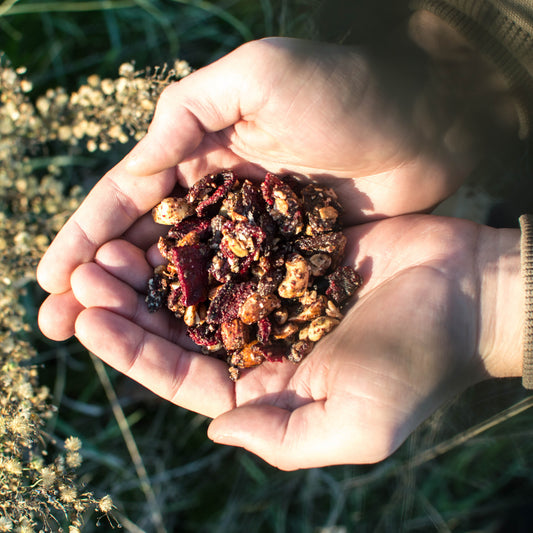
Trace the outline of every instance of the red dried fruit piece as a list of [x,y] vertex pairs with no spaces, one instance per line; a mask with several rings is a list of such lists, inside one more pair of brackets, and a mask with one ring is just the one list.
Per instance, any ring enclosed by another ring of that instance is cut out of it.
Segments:
[[257,349],[265,360],[271,362],[282,362],[283,358],[286,353],[286,345],[282,343],[271,343],[273,344],[262,345],[258,345]]
[[206,348],[210,351],[213,351],[222,347],[220,331],[217,326],[203,322],[196,326],[190,327],[187,329],[187,333],[192,340],[198,345]]
[[196,210],[196,214],[200,217],[206,216],[208,209],[224,199],[228,193],[236,183],[236,177],[232,170],[225,170],[216,174],[211,174],[204,177],[194,184],[187,195],[187,201],[191,203],[197,203]]
[[267,210],[279,227],[279,230],[282,235],[291,236],[299,234],[302,230],[304,226],[300,203],[297,196],[290,186],[273,174],[267,173],[264,181],[261,185],[261,189],[263,197],[267,205]]
[[266,316],[257,322],[257,340],[262,344],[267,344],[272,330],[272,325],[270,321]]
[[170,229],[167,235],[170,238],[176,239],[176,241],[179,241],[191,233],[197,234],[198,239],[201,240],[208,238],[210,233],[210,221],[206,219],[200,219],[196,217],[192,217],[179,222]]
[[173,248],[172,253],[173,257],[172,262],[176,269],[182,293],[181,299],[184,306],[194,305],[205,300],[207,296],[208,286],[208,270],[209,250],[207,246],[202,244],[193,244],[195,245],[177,247]]
[[207,312],[206,321],[212,324],[219,324],[230,321],[238,317],[240,308],[243,303],[256,289],[255,283],[251,282],[246,282],[238,283],[228,282],[219,289],[210,304]]
[[346,266],[345,266],[339,268],[327,277],[329,284],[325,294],[329,297],[338,305],[343,303],[354,294],[356,289],[362,285],[362,278],[352,267]]

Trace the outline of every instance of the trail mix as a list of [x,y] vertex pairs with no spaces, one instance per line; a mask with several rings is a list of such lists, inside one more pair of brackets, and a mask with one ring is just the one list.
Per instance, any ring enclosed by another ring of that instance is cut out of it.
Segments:
[[151,211],[155,222],[171,226],[167,234],[159,239],[158,250],[169,263],[157,267],[148,284],[147,306],[151,313],[166,307],[186,324],[189,337],[206,353],[227,360],[231,379],[237,380],[240,370],[258,365],[265,361],[280,361],[285,357],[296,364],[310,353],[315,343],[340,323],[343,307],[363,281],[353,268],[342,265],[346,241],[340,225],[341,207],[333,190],[314,184],[305,185],[290,177],[281,178],[268,172],[260,185],[238,178],[233,171],[225,170],[204,177],[195,183],[184,197],[167,197]]

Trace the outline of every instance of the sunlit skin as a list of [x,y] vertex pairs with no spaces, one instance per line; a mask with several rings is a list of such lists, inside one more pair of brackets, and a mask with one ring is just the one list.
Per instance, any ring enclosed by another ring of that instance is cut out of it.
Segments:
[[[517,358],[522,321],[516,305],[504,302],[520,300],[518,230],[495,230],[465,221],[421,215],[395,216],[428,209],[458,186],[455,170],[445,153],[420,143],[418,136],[381,97],[365,58],[352,49],[279,39],[251,43],[164,91],[149,133],[128,157],[103,177],[52,244],[38,268],[39,283],[52,294],[42,305],[38,321],[44,334],[59,341],[74,334],[89,349],[105,361],[173,403],[213,418],[208,435],[217,442],[242,446],[282,469],[380,461],[393,452],[414,428],[438,406],[464,388],[486,377],[521,374]],[[160,259],[152,245],[161,231],[146,214],[177,182],[186,186],[209,171],[230,167],[257,179],[266,171],[298,173],[335,187],[346,209],[347,263],[353,265],[366,281],[339,327],[322,340],[302,363],[268,363],[245,371],[235,384],[229,379],[225,363],[196,353],[178,322],[168,312],[148,313],[143,295],[154,264]]]

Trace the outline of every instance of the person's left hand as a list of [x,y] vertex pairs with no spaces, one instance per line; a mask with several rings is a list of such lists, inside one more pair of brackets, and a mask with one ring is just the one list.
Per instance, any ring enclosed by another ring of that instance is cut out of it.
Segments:
[[[494,295],[492,280],[503,274],[496,267],[503,252],[516,260],[518,236],[514,230],[495,230],[464,221],[420,215],[399,217],[347,228],[349,263],[355,266],[365,279],[356,301],[337,328],[317,344],[311,354],[299,364],[268,362],[243,372],[235,384],[229,378],[225,363],[194,352],[177,320],[167,311],[149,314],[142,293],[153,267],[146,262],[144,252],[125,240],[112,241],[100,248],[93,263],[81,264],[72,276],[73,295],[86,309],[79,314],[75,327],[78,340],[103,360],[171,402],[213,418],[208,434],[214,441],[244,447],[280,469],[292,469],[346,463],[378,462],[392,453],[428,414],[462,389],[490,375],[516,375],[516,367],[501,355],[509,352],[508,339],[519,338],[520,321],[500,303],[499,310],[511,323],[501,325],[493,320],[493,300],[483,296],[485,290]],[[516,284],[505,285],[506,295],[512,298]]]

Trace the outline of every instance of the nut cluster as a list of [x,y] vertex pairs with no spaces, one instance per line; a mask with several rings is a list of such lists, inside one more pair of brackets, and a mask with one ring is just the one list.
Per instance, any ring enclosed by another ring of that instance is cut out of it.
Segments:
[[314,184],[303,184],[291,177],[281,178],[269,172],[259,186],[246,179],[238,179],[233,171],[225,170],[204,177],[194,184],[185,197],[167,197],[152,210],[153,219],[158,223],[172,226],[166,236],[160,238],[158,248],[167,263],[156,268],[148,284],[147,306],[153,312],[165,307],[186,323],[188,335],[205,353],[227,359],[231,379],[238,379],[240,369],[256,366],[264,361],[280,361],[285,357],[297,363],[311,351],[315,343],[337,326],[342,318],[342,308],[363,281],[353,268],[342,265],[346,239],[340,227],[341,207],[333,190]]

